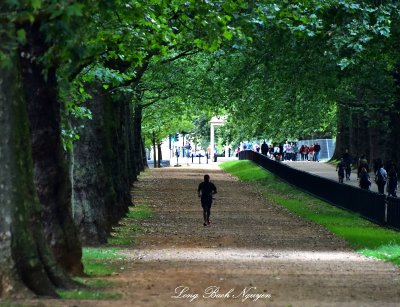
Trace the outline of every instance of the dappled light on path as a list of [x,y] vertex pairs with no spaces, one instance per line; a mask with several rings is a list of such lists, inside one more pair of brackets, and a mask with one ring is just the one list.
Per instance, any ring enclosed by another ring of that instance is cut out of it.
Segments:
[[187,260],[194,261],[204,261],[215,262],[219,261],[228,262],[233,262],[237,261],[244,262],[269,262],[273,261],[280,262],[292,261],[301,262],[319,261],[326,262],[332,261],[337,262],[366,262],[377,261],[366,257],[361,256],[353,252],[329,251],[301,251],[275,250],[269,250],[255,249],[251,250],[243,248],[242,249],[228,248],[220,249],[208,248],[204,249],[188,248],[171,248],[169,249],[150,249],[123,251],[122,254],[133,259],[143,261],[183,261]]
[[[136,245],[124,248],[121,252],[132,265],[132,270],[114,278],[117,282],[129,281],[129,287],[123,290],[126,300],[134,301],[139,306],[270,306],[389,306],[400,298],[400,276],[397,268],[390,264],[360,255],[350,249],[345,241],[329,232],[323,227],[302,219],[261,196],[255,189],[255,183],[242,182],[218,169],[218,164],[206,165],[156,169],[141,177],[135,186],[136,204],[146,204],[154,212],[151,218],[135,221],[142,231],[135,236]],[[196,194],[197,185],[202,181],[204,174],[209,174],[217,187],[216,203],[212,208],[211,225],[204,227],[199,199]],[[242,292],[250,290],[261,296],[255,301],[237,299]],[[207,290],[215,289],[215,297],[209,297]]]

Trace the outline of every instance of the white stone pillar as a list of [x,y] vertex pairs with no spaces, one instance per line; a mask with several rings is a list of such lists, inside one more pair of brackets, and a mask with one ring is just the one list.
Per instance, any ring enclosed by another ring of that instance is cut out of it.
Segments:
[[229,156],[229,146],[227,143],[224,147],[225,153],[225,158],[228,158]]
[[210,126],[210,157],[208,157],[212,160],[210,161],[214,161],[214,150],[215,142],[214,137],[215,139],[215,134],[214,130],[215,126],[216,125],[212,124]]
[[214,133],[215,126],[220,126],[224,125],[226,118],[227,117],[213,117],[210,122],[210,150],[211,152],[210,157],[214,162],[214,156],[215,138],[215,131]]

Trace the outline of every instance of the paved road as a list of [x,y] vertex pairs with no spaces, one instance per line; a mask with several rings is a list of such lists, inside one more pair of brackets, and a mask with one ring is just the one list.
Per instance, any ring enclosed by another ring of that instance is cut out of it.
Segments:
[[[319,176],[334,180],[334,181],[338,181],[338,176],[334,166],[328,163],[324,162],[299,161],[298,161],[285,161],[281,163],[287,164],[287,165],[297,169],[311,173]],[[350,181],[346,181],[343,183],[358,187],[359,187],[359,182],[357,179],[357,173],[353,170],[350,177]],[[377,186],[374,182],[374,174],[370,172],[370,177],[372,182],[371,191],[378,192]]]

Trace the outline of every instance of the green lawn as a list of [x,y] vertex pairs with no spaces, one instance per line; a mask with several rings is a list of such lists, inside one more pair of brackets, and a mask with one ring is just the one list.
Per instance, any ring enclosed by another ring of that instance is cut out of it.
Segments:
[[227,162],[220,165],[222,169],[244,181],[253,181],[257,190],[274,203],[283,206],[292,212],[303,218],[324,226],[330,231],[340,237],[344,238],[349,244],[353,248],[360,253],[367,256],[390,261],[400,266],[400,233],[396,231],[380,227],[364,219],[357,214],[340,209],[314,197],[288,184],[269,172],[258,166],[252,162],[244,160]]

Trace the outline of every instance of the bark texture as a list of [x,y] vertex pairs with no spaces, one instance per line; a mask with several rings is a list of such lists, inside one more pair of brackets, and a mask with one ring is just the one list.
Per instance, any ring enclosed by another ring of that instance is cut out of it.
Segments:
[[115,193],[110,178],[107,173],[106,166],[103,161],[104,157],[111,148],[105,144],[105,128],[104,120],[105,114],[104,103],[105,97],[100,90],[93,89],[89,91],[93,98],[87,102],[87,107],[92,111],[92,120],[85,121],[84,128],[80,132],[80,139],[74,144],[73,155],[73,204],[74,220],[79,230],[83,244],[88,245],[94,245],[106,242],[108,234],[111,228],[110,217],[110,213],[115,197]]
[[390,114],[390,122],[389,126],[390,130],[389,138],[387,139],[386,148],[387,156],[400,168],[400,151],[398,146],[400,143],[400,63],[395,69],[393,75],[395,83],[395,94],[397,98],[394,104],[393,110]]
[[34,294],[57,296],[52,278],[55,263],[46,246],[40,223],[41,209],[37,199],[33,178],[33,168],[29,138],[28,121],[25,101],[21,94],[19,67],[17,59],[13,57],[13,69],[0,69],[0,155],[1,159],[0,170],[0,297],[14,297],[20,295],[25,296],[30,294],[29,288]]
[[130,193],[131,185],[136,176],[135,160],[132,145],[131,109],[128,100],[123,97],[117,101],[113,101],[110,95],[98,84],[92,84],[89,90],[92,98],[87,105],[92,112],[92,119],[84,123],[85,127],[80,134],[80,139],[74,144],[73,189],[74,220],[80,231],[81,238],[85,244],[95,245],[105,243],[113,225],[127,212],[131,202],[131,197]]
[[46,238],[57,261],[67,272],[76,275],[83,274],[81,243],[75,226],[73,222],[71,210],[71,185],[61,139],[60,103],[58,99],[58,89],[55,67],[45,69],[36,59],[40,58],[49,48],[45,40],[44,35],[40,30],[40,23],[36,22],[25,27],[28,39],[21,51],[21,67],[24,90],[28,106],[28,110],[34,167],[35,183],[40,202],[43,207],[43,224]]
[[133,121],[134,129],[134,143],[135,163],[137,167],[137,171],[140,172],[144,171],[147,166],[147,161],[145,153],[144,143],[142,139],[142,132],[141,128],[142,124],[142,107],[139,101],[136,105],[135,103],[134,112],[134,123]]

